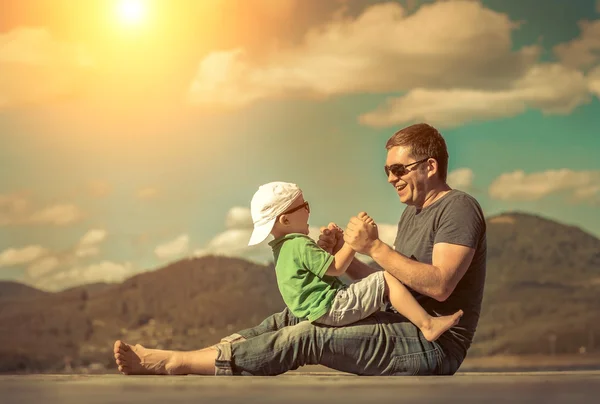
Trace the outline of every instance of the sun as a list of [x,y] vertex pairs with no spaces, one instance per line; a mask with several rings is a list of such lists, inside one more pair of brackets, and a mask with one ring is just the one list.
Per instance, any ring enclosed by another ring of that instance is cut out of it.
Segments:
[[140,23],[144,19],[146,12],[145,5],[142,0],[120,0],[117,5],[117,12],[118,16],[122,23],[129,25],[135,25]]

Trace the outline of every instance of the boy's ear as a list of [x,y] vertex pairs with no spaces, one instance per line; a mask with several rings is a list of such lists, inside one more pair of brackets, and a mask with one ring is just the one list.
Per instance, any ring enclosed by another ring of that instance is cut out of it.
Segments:
[[289,220],[286,214],[279,216],[278,221],[280,223],[283,225],[285,225],[289,224]]

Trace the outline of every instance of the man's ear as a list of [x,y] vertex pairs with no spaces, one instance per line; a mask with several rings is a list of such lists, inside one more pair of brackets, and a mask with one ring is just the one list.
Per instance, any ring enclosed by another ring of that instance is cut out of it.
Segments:
[[436,175],[438,171],[438,167],[439,168],[437,160],[433,158],[429,158],[427,162],[428,178],[430,178]]
[[289,220],[286,214],[279,216],[278,220],[277,221],[283,225],[287,225],[289,224]]

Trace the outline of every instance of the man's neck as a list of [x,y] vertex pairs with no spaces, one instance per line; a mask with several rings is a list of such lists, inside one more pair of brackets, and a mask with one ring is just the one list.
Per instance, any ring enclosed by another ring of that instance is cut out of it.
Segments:
[[442,197],[448,193],[452,189],[445,183],[430,190],[426,195],[425,200],[422,206],[417,208],[417,210],[422,210],[420,209],[426,208]]

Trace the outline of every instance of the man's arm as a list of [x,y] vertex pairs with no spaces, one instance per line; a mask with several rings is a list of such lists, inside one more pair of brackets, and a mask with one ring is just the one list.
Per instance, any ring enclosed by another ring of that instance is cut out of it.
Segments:
[[474,255],[475,249],[456,244],[438,243],[434,245],[431,265],[415,261],[397,252],[378,239],[374,242],[369,254],[381,267],[412,289],[420,293],[431,297],[439,301],[445,301],[452,293],[470,265]]
[[442,242],[434,244],[432,255],[432,264],[421,263],[410,259],[390,247],[379,239],[377,227],[370,226],[358,217],[353,217],[348,224],[344,237],[345,242],[351,245],[355,251],[369,255],[384,269],[410,288],[420,293],[431,297],[439,301],[444,301],[449,297],[468,268],[474,256],[475,249],[461,245]]

